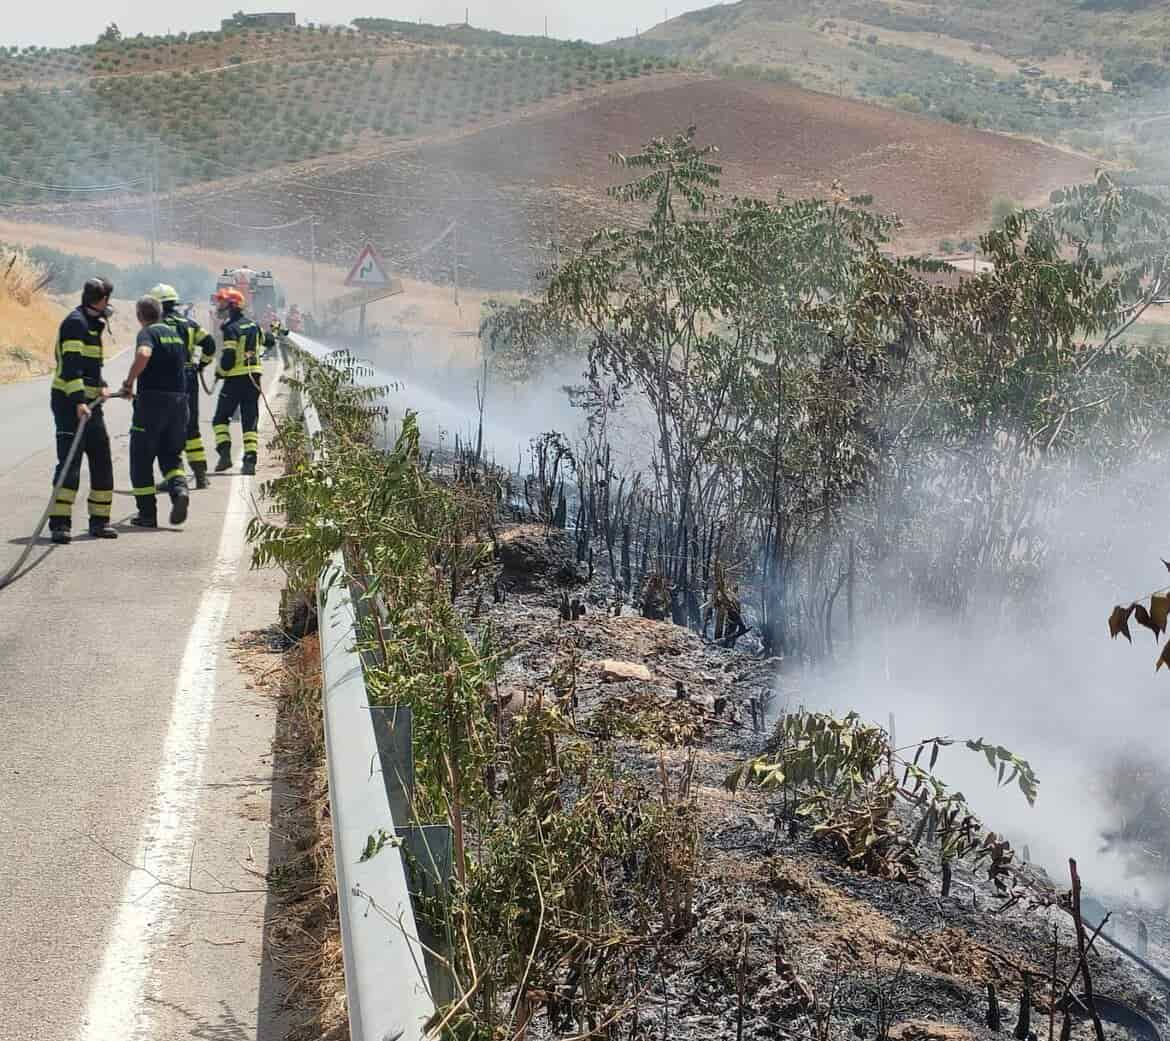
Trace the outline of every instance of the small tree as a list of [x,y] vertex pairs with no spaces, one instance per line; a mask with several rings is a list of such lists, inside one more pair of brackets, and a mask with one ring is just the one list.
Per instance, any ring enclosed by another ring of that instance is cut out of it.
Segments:
[[100,43],[116,43],[122,41],[123,36],[119,28],[115,22],[111,22],[100,35],[97,42]]

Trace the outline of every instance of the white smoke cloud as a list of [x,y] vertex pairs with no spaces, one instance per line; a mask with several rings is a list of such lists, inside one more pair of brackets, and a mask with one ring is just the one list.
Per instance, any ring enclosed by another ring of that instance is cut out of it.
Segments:
[[1053,548],[1042,588],[1030,613],[1013,624],[994,603],[975,610],[965,624],[937,616],[887,626],[877,614],[863,619],[854,653],[844,651],[841,664],[797,677],[794,699],[809,708],[853,709],[884,726],[893,712],[899,746],[937,735],[988,739],[1029,760],[1042,781],[1036,806],[1030,808],[1017,788],[999,790],[984,758],[958,745],[945,749],[939,760],[938,774],[966,795],[991,829],[1007,835],[1017,848],[1028,843],[1033,859],[1059,881],[1067,880],[1069,856],[1076,857],[1088,886],[1099,892],[1128,897],[1139,888],[1148,900],[1159,894],[1128,874],[1120,856],[1102,851],[1101,833],[1116,826],[1097,790],[1101,771],[1110,758],[1137,748],[1164,762],[1170,749],[1170,677],[1153,672],[1158,648],[1150,632],[1134,624],[1134,645],[1109,639],[1106,620],[1113,603],[1125,602],[1168,582],[1159,557],[1168,556],[1164,523],[1170,496],[1163,491],[1134,511],[1137,488],[1149,491],[1149,464],[1138,464],[1095,494],[1083,496],[1050,525]]

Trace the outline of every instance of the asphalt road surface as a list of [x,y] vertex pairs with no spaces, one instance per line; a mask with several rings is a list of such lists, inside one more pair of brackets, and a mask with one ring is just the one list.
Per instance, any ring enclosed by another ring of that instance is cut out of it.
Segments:
[[[274,471],[263,448],[270,422],[262,410],[260,473],[254,479],[230,471],[193,495],[189,520],[181,529],[135,530],[126,523],[135,511],[127,466],[129,404],[111,400],[105,408],[114,451],[116,541],[93,541],[85,533],[88,477],[84,463],[71,546],[53,547],[43,535],[16,581],[0,591],[0,1020],[0,1041],[164,1041],[171,1038],[274,1039],[283,1037],[278,989],[261,944],[268,902],[263,879],[275,841],[272,744],[275,705],[251,688],[234,646],[241,637],[264,654],[264,637],[246,636],[276,623],[279,579],[274,573],[249,571],[244,531],[260,482]],[[47,379],[0,387],[0,575],[20,556],[50,494],[54,446]],[[130,365],[128,353],[106,363],[107,380],[116,386]],[[211,398],[201,397],[203,439],[211,455]],[[277,414],[284,394],[271,367],[264,379]],[[239,425],[232,426],[238,464]]]

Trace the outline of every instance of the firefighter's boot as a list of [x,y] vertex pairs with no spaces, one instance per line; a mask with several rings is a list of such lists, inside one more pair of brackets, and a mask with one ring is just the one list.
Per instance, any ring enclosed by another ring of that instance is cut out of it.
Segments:
[[215,472],[220,473],[231,469],[233,465],[231,455],[231,448],[230,444],[225,444],[218,447],[218,459],[215,468]]
[[89,533],[92,538],[99,539],[112,540],[118,538],[118,532],[113,528],[105,520],[90,521],[89,528]]
[[51,543],[59,545],[68,545],[71,541],[71,534],[69,530],[65,528],[50,528]]
[[169,520],[172,525],[181,525],[187,518],[189,507],[189,493],[185,478],[177,477],[173,481],[170,497],[172,505]]
[[196,489],[205,489],[209,487],[210,483],[207,474],[207,464],[204,462],[194,462],[190,464],[194,475]]
[[256,455],[250,453],[244,455],[241,468],[241,473],[245,475],[254,475],[256,472]]

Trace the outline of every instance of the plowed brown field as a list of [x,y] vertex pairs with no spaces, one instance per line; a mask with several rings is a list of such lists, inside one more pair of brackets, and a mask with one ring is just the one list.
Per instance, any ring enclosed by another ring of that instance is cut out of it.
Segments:
[[[375,242],[400,273],[442,283],[452,279],[456,246],[452,236],[425,250],[452,220],[457,221],[460,279],[464,284],[496,289],[523,288],[551,258],[553,240],[570,245],[598,224],[623,217],[604,190],[622,177],[606,160],[611,151],[636,151],[648,138],[696,123],[701,141],[718,145],[727,191],[765,196],[824,194],[838,180],[850,194],[871,194],[877,209],[898,214],[905,223],[902,245],[931,249],[939,238],[980,230],[988,222],[994,197],[1041,201],[1051,188],[1092,178],[1093,161],[1035,144],[786,86],[678,76],[615,88],[481,130],[394,148],[379,156],[289,165],[252,180],[240,178],[178,192],[163,209],[167,237],[211,247],[306,255],[309,245],[307,226],[272,232],[237,230],[221,222],[266,226],[291,221],[310,212],[318,217],[317,243],[322,260],[345,264],[366,239]],[[9,215],[18,219],[54,219],[140,233],[147,229],[143,208],[110,206],[56,211],[41,206]]]

